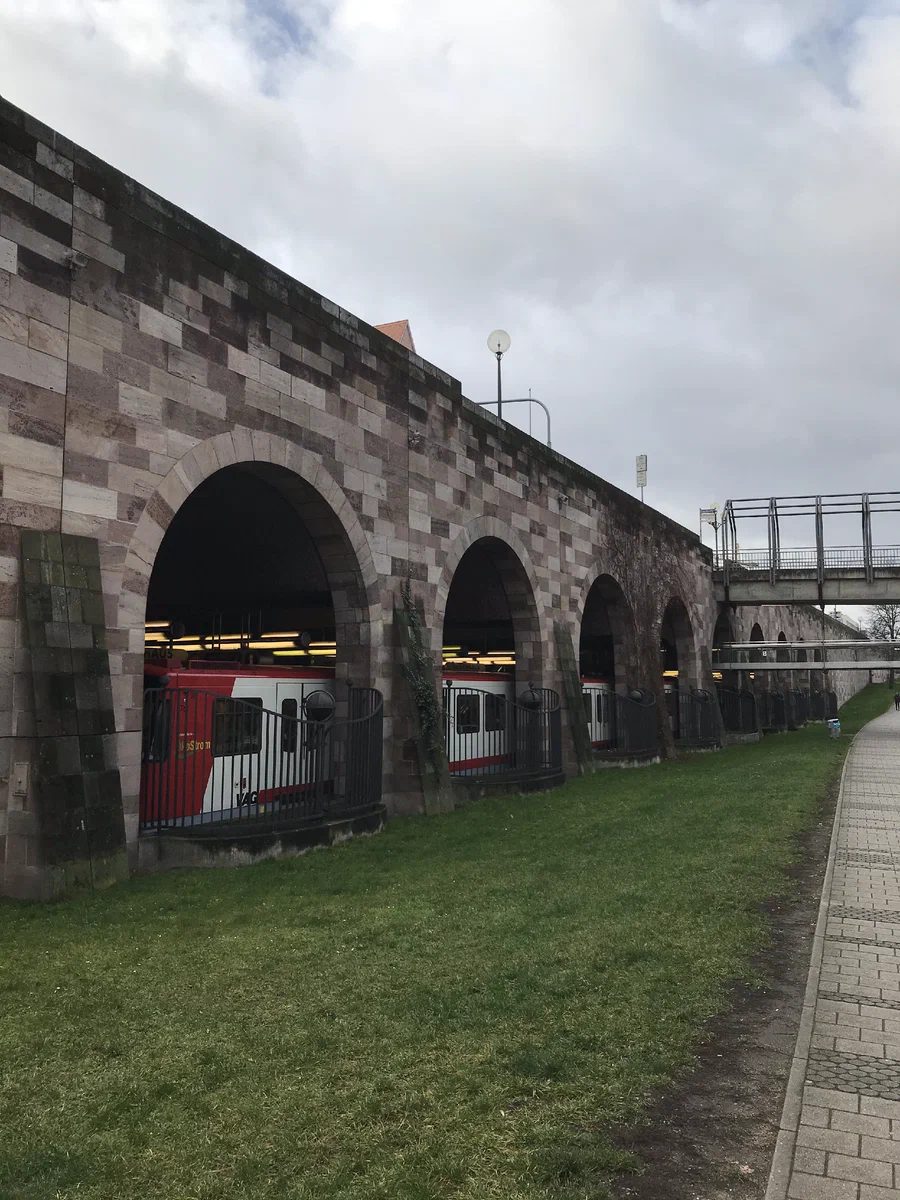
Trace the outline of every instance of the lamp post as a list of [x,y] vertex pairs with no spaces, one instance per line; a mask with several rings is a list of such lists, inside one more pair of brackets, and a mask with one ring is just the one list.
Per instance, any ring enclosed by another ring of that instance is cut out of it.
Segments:
[[717,568],[719,565],[719,543],[718,532],[723,522],[718,518],[718,506],[713,504],[705,509],[700,509],[700,516],[701,534],[702,532],[702,526],[704,522],[712,526],[715,534],[715,563]]
[[511,340],[507,332],[501,329],[497,329],[490,334],[487,340],[488,348],[495,354],[497,362],[497,391],[498,419],[502,419],[502,385],[501,364],[502,356],[510,348]]

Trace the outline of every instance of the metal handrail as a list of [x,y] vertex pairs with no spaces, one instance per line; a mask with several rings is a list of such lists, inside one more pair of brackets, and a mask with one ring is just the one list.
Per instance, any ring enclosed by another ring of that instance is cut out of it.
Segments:
[[[543,402],[533,397],[528,397],[524,398],[503,399],[501,404],[505,405],[515,403],[531,403],[536,404],[544,410],[547,420],[547,447],[552,449],[551,436],[551,419],[549,410]],[[491,400],[483,402],[476,402],[477,406],[485,407],[491,405],[498,404],[498,400]]]

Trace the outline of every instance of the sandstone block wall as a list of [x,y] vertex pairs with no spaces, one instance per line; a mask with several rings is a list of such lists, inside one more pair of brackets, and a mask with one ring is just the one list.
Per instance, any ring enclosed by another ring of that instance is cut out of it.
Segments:
[[[55,890],[47,807],[39,786],[40,714],[23,566],[23,533],[94,540],[99,552],[95,597],[103,619],[92,627],[92,650],[103,651],[110,708],[98,769],[117,772],[124,834],[134,863],[138,821],[144,616],[152,565],[170,522],[200,483],[232,463],[256,463],[302,515],[322,554],[336,609],[339,680],[377,687],[386,697],[385,796],[391,812],[420,811],[422,790],[400,669],[393,608],[404,580],[422,604],[436,655],[453,572],[469,545],[488,536],[506,547],[518,613],[517,646],[523,677],[562,691],[553,622],[569,622],[575,646],[591,583],[606,573],[619,583],[634,615],[627,669],[629,683],[659,688],[659,632],[663,611],[673,597],[683,604],[692,630],[681,665],[687,682],[706,683],[716,614],[710,583],[710,556],[691,532],[465,401],[458,381],[7,103],[0,101],[0,892],[46,896]],[[105,835],[114,858],[117,834],[107,819]],[[74,706],[76,727],[90,707],[87,700]],[[575,763],[567,731],[566,762]]]

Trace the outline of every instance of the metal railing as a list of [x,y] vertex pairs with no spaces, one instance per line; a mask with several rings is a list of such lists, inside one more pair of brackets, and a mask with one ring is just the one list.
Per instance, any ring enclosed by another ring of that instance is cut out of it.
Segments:
[[710,691],[693,688],[688,691],[679,689],[668,693],[667,702],[674,740],[680,746],[709,746],[718,744],[719,738],[716,697]]
[[809,693],[802,689],[790,689],[786,692],[788,724],[789,728],[798,728],[809,722]]
[[[780,572],[795,570],[814,571],[820,592],[824,584],[826,571],[861,570],[867,583],[874,583],[875,570],[900,567],[900,546],[873,546],[873,517],[900,513],[900,492],[871,493],[794,496],[728,500],[724,507],[721,525],[722,533],[721,570],[726,591],[730,581],[747,577],[747,572],[758,573],[767,572],[770,585],[775,586]],[[860,523],[860,540],[857,546],[825,547],[825,517],[857,517]],[[781,527],[784,520],[797,517],[814,520],[815,547],[781,549]],[[738,522],[750,519],[766,521],[766,548],[762,550],[743,550],[739,549]]]
[[[770,571],[774,562],[773,553],[767,549],[742,549],[730,549],[726,559],[720,554],[719,568],[727,566],[736,576],[745,571]],[[822,566],[827,570],[866,570],[866,553],[862,547],[830,547],[822,550]],[[819,563],[818,553],[815,547],[779,549],[776,568],[783,571],[796,570],[816,570]],[[896,546],[871,547],[870,556],[871,565],[875,568],[900,568],[900,547]]]
[[746,734],[758,732],[758,722],[756,698],[753,692],[746,689],[737,690],[719,685],[716,689],[725,732]]
[[611,692],[601,693],[603,720],[610,732],[610,738],[603,747],[594,751],[595,757],[602,760],[650,757],[658,753],[657,705],[655,696],[651,692],[641,689],[634,689],[626,695]]
[[[200,835],[280,830],[380,804],[382,789],[383,698],[376,689],[350,688],[347,719],[335,720],[333,702],[327,692],[313,693],[304,704],[304,718],[264,709],[260,703],[194,689],[164,688],[145,692],[140,803],[140,828],[143,833],[182,832]],[[318,707],[316,697],[328,696]]]
[[451,774],[462,779],[488,779],[499,783],[516,781],[527,782],[558,775],[562,770],[562,746],[560,701],[558,693],[549,689],[528,686],[515,698],[504,692],[456,682],[444,684],[443,703],[446,753]]
[[787,729],[787,710],[785,697],[783,693],[779,691],[760,690],[756,694],[756,698],[760,721],[760,725],[763,732],[779,732]]

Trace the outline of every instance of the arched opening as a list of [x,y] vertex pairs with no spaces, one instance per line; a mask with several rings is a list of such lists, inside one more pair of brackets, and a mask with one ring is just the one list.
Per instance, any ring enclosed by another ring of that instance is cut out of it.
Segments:
[[697,684],[696,657],[693,631],[687,608],[679,598],[673,597],[668,603],[664,612],[660,633],[660,652],[664,692],[673,734],[676,740],[680,739],[681,725],[679,713],[679,694],[688,695]]
[[356,556],[334,512],[311,486],[289,470],[266,463],[245,463],[223,468],[199,484],[172,519],[154,562],[147,598],[147,651],[162,647],[173,661],[185,662],[198,657],[211,661],[332,669],[341,679],[360,685],[368,683],[368,604]]
[[525,568],[512,548],[498,538],[484,536],[472,544],[463,555],[454,573],[448,595],[443,624],[442,651],[444,674],[498,675],[523,684],[541,684],[541,642],[536,602]]
[[696,660],[696,654],[693,630],[687,609],[681,598],[673,597],[667,604],[662,620],[660,648],[664,678],[676,680],[688,686],[697,686]]
[[449,587],[443,620],[442,649],[444,736],[450,772],[459,779],[477,782],[484,777],[514,779],[527,787],[563,780],[559,695],[541,687],[541,642],[538,609],[528,572],[513,548],[499,537],[485,536],[474,541],[460,558]]
[[[765,661],[765,651],[762,649],[751,649],[749,652],[749,662],[752,664],[757,663],[761,663]],[[764,639],[764,634],[759,623],[754,623],[752,627],[749,640],[752,642],[762,642]],[[766,687],[767,685],[763,672],[757,672],[755,673],[751,671],[750,678],[755,688]]]
[[738,655],[734,652],[727,652],[723,654],[722,647],[735,640],[732,613],[727,607],[723,607],[719,612],[714,629],[712,656],[713,678],[724,687],[737,691],[741,685],[741,673],[734,671],[722,672],[719,668],[719,663],[724,659],[734,660]]
[[369,688],[370,609],[360,566],[341,519],[319,492],[296,473],[268,462],[245,462],[219,469],[195,488],[172,517],[156,555],[148,585],[145,625],[145,683],[140,824],[147,831],[208,825],[218,831],[238,822],[257,825],[314,818],[380,794],[380,696]]
[[[779,648],[776,652],[776,662],[791,662],[791,653],[789,649],[783,649]],[[784,643],[788,640],[784,631],[780,631],[777,638],[778,642]]]
[[624,692],[628,685],[629,672],[633,669],[634,627],[631,609],[619,584],[610,575],[599,575],[592,585],[584,605],[579,642],[579,669],[582,680],[602,682],[618,692]]

